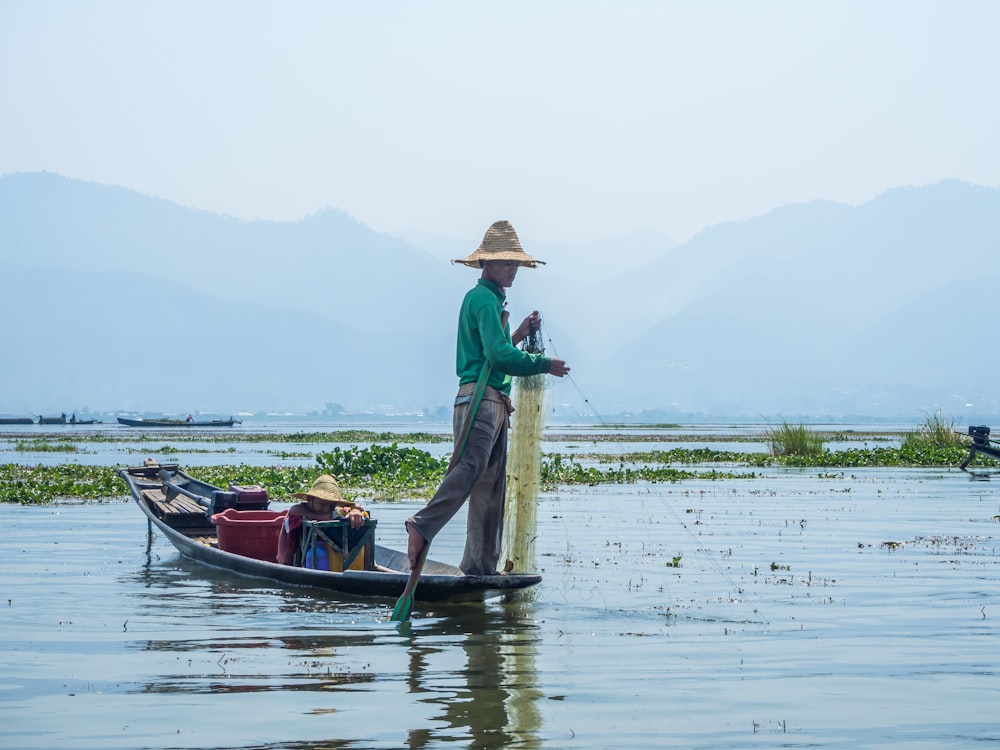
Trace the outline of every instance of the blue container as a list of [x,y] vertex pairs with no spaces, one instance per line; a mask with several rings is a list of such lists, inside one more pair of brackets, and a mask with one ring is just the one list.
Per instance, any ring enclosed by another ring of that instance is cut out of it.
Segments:
[[304,567],[312,569],[329,570],[329,559],[325,543],[320,545],[315,545],[307,550],[306,554]]

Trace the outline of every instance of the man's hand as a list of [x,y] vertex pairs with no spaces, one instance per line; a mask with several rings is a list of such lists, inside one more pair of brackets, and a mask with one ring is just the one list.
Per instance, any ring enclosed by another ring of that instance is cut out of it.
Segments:
[[562,377],[566,375],[570,372],[570,367],[562,360],[553,358],[550,365],[549,374],[559,377]]
[[513,331],[511,336],[513,345],[517,345],[534,331],[540,330],[541,324],[541,320],[539,312],[535,310],[525,318],[517,328]]

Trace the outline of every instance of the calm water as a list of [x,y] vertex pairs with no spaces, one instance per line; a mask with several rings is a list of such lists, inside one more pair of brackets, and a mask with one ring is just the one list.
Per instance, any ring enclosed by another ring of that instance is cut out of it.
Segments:
[[[575,488],[543,496],[539,513],[538,565],[545,578],[530,601],[429,609],[420,607],[409,626],[386,622],[392,602],[339,602],[306,590],[280,591],[258,581],[219,576],[186,562],[160,536],[149,537],[141,513],[127,502],[33,508],[0,505],[2,590],[0,601],[0,748],[419,748],[447,747],[634,748],[672,747],[967,748],[1000,743],[1000,477],[976,480],[959,471],[876,470],[821,475],[815,471],[773,470],[756,480]],[[412,503],[374,506],[381,542],[400,547]],[[432,556],[454,562],[461,552],[463,519],[456,519],[435,542]]]

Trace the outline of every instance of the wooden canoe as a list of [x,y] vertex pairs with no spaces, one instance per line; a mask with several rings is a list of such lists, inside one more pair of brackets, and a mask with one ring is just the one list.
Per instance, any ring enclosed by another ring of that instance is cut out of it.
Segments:
[[166,419],[154,420],[132,419],[122,417],[118,417],[117,420],[121,425],[135,427],[150,427],[154,428],[167,427],[231,427],[235,424],[241,424],[240,420],[231,419],[221,420],[195,420],[189,421],[177,419]]
[[[118,473],[128,486],[131,495],[148,520],[150,528],[160,532],[186,557],[214,568],[287,586],[313,587],[340,596],[395,600],[403,591],[409,576],[407,553],[374,544],[374,570],[349,570],[342,572],[309,569],[251,558],[219,549],[216,528],[206,514],[206,507],[213,504],[213,494],[223,490],[188,476],[175,465],[161,465],[147,461],[145,466],[119,469]],[[536,585],[542,576],[533,574],[506,574],[486,576],[465,576],[454,566],[427,559],[414,597],[419,601],[469,601],[482,600]]]

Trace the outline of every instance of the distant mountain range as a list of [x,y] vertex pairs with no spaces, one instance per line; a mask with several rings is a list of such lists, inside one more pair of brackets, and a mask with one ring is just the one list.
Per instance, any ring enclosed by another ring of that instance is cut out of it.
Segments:
[[[0,259],[4,368],[0,368],[0,414],[117,409],[170,412],[317,411],[334,402],[349,410],[446,412],[454,390],[454,329],[459,301],[478,274],[446,261],[471,253],[481,239],[379,234],[337,210],[326,210],[296,222],[248,222],[188,208],[122,188],[76,181],[45,172],[0,176]],[[894,189],[859,207],[817,202],[786,206],[750,220],[713,226],[680,246],[651,231],[572,245],[521,241],[546,266],[521,272],[508,295],[514,320],[537,308],[543,313],[547,347],[572,365],[572,380],[553,380],[547,402],[557,415],[612,419],[635,415],[664,420],[760,417],[770,420],[865,417],[914,420],[933,410],[969,423],[1000,413],[1000,392],[989,377],[1000,365],[989,314],[1000,277],[1000,190],[946,180],[933,186]]]

